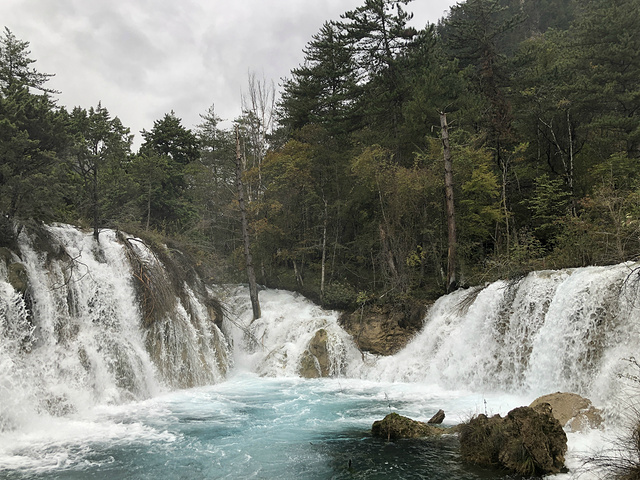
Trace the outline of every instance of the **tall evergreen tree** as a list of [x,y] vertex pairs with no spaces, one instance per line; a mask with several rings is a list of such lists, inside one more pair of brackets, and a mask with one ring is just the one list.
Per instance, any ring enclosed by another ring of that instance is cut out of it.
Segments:
[[30,58],[29,42],[19,40],[6,28],[0,40],[0,212],[12,215],[50,219],[64,211],[65,175],[57,155],[63,148],[65,139],[63,115],[59,113],[50,94],[55,92],[44,85],[52,75],[39,72],[31,66],[36,61]]
[[333,135],[343,135],[360,126],[355,118],[354,102],[359,96],[358,77],[353,57],[353,51],[350,45],[340,33],[340,29],[334,23],[326,22],[304,49],[305,63],[291,71],[291,78],[285,80],[281,99],[279,103],[279,122],[291,131],[296,131],[309,124],[320,125]]
[[398,60],[405,52],[408,45],[417,32],[414,28],[408,27],[408,21],[413,17],[402,8],[412,0],[365,0],[364,5],[342,15],[342,21],[338,24],[342,30],[346,40],[351,46],[364,90],[359,107],[365,123],[372,128],[380,143],[384,143],[393,150],[397,161],[403,161],[399,142],[399,130],[402,119],[402,105],[407,95],[403,87],[402,74],[398,65]]
[[150,131],[142,130],[144,141],[140,148],[139,154],[147,159],[160,158],[166,159],[166,163],[162,161],[164,175],[155,175],[154,178],[161,178],[161,188],[156,190],[159,194],[151,199],[150,215],[153,226],[164,228],[170,231],[182,230],[193,222],[196,217],[194,206],[188,197],[188,180],[185,174],[185,168],[193,162],[199,159],[200,152],[196,135],[182,125],[182,121],[172,111],[160,120],[156,120],[153,127]]
[[[122,162],[130,153],[132,137],[128,128],[124,127],[118,117],[111,118],[109,111],[100,104],[95,108],[91,107],[88,111],[77,106],[70,115],[70,131],[73,136],[73,145],[71,149],[72,167],[82,180],[84,196],[84,201],[79,208],[91,221],[94,236],[97,241],[99,234],[99,229],[105,220],[105,212],[101,211],[104,203],[103,198],[104,193],[102,176],[109,168]],[[117,171],[111,173],[118,176],[123,172]]]
[[0,41],[0,90],[5,92],[13,88],[28,88],[37,90],[43,93],[58,93],[58,92],[45,86],[46,82],[55,75],[40,72],[30,66],[36,62],[28,56],[32,53],[28,50],[30,42],[19,40],[15,36],[6,26]]

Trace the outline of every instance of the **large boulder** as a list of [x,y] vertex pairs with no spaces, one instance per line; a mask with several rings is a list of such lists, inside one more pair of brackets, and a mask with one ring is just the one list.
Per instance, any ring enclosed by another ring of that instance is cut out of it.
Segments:
[[309,342],[306,349],[301,358],[298,370],[299,375],[304,378],[311,378],[328,377],[330,373],[331,362],[328,347],[328,332],[324,329],[319,329],[314,336]]
[[601,410],[593,406],[590,400],[574,393],[567,393],[557,392],[552,394],[542,396],[533,401],[530,406],[535,407],[540,404],[547,403],[551,406],[553,416],[557,419],[562,426],[567,428],[572,431],[583,431],[589,428],[600,428],[603,423],[603,415]]
[[360,350],[379,355],[391,355],[401,350],[416,333],[422,328],[424,316],[426,312],[426,305],[408,302],[402,305],[385,305],[381,306],[375,305],[366,306],[351,313],[342,314],[339,320],[340,324],[354,339]]
[[490,418],[485,415],[478,415],[460,426],[459,432],[461,454],[464,460],[482,466],[500,468],[521,475],[541,475],[558,473],[564,470],[564,455],[567,450],[567,440],[564,430],[558,421],[551,413],[551,407],[547,404],[540,404],[536,408],[520,407],[509,412],[505,418],[497,415]]
[[433,426],[426,423],[414,420],[400,415],[396,413],[389,413],[384,419],[373,423],[371,432],[373,436],[381,437],[389,440],[393,440],[403,438],[416,438],[428,436],[437,436],[444,433],[445,429]]

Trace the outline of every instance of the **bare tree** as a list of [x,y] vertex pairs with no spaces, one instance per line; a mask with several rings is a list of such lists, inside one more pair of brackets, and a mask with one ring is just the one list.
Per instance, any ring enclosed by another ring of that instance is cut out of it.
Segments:
[[258,168],[258,185],[253,188],[249,188],[249,201],[254,200],[259,194],[262,182],[261,171],[261,165],[266,155],[269,146],[268,137],[272,133],[274,124],[275,100],[276,91],[274,81],[268,81],[264,78],[258,79],[253,71],[248,73],[248,92],[242,96],[243,128],[249,140],[245,146],[248,150],[244,157],[245,162],[250,163],[244,167]]
[[447,274],[447,292],[454,290],[456,285],[456,275],[455,271],[456,265],[456,228],[454,202],[453,177],[452,162],[450,149],[448,128],[446,116],[446,113],[442,112],[440,114],[444,160],[446,208],[448,232],[448,251]]
[[259,302],[257,284],[250,247],[250,242],[244,195],[244,186],[242,180],[242,157],[240,145],[239,127],[236,125],[236,182],[239,207],[241,215],[242,235],[243,239],[246,268],[249,286],[249,290],[253,313],[253,321],[261,317],[261,310]]

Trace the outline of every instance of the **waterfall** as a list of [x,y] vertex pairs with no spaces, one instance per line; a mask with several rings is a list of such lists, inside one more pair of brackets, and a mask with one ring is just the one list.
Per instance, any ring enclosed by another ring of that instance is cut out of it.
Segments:
[[[358,352],[353,340],[339,328],[337,312],[326,311],[297,295],[282,291],[266,290],[260,292],[264,317],[251,324],[246,289],[236,289],[226,296],[230,310],[237,312],[236,322],[247,326],[230,334],[243,344],[241,356],[249,354],[248,368],[266,375],[296,375],[304,352],[318,328],[329,329],[329,348],[333,365],[339,365],[332,374],[375,381],[399,381],[438,385],[446,389],[510,393],[533,398],[540,395],[560,391],[579,393],[602,405],[612,405],[624,382],[621,377],[631,372],[632,362],[625,361],[636,355],[640,337],[640,286],[639,265],[629,263],[612,266],[534,272],[515,281],[500,281],[483,286],[460,290],[440,298],[428,311],[422,329],[403,350],[392,356],[380,357]],[[247,338],[253,338],[253,348],[248,347]]]
[[[101,404],[116,404],[148,398],[167,390],[222,382],[233,361],[236,367],[270,377],[299,376],[305,365],[319,375],[389,382],[415,382],[478,392],[501,392],[532,397],[557,391],[570,391],[586,396],[601,405],[613,405],[615,395],[624,388],[624,376],[634,373],[633,359],[640,337],[639,264],[533,272],[523,278],[460,290],[440,298],[427,312],[422,330],[395,356],[380,357],[359,351],[353,339],[339,326],[339,312],[322,309],[300,295],[278,290],[260,290],[263,317],[253,322],[245,287],[205,286],[179,254],[147,246],[143,241],[109,229],[102,232],[98,243],[89,234],[67,225],[23,228],[0,252],[0,431],[12,429],[39,415],[62,416]],[[227,315],[222,323],[222,309],[216,299],[224,302]]]
[[98,404],[115,404],[148,398],[168,389],[214,383],[223,379],[228,364],[226,339],[212,320],[213,302],[201,282],[183,278],[168,268],[168,259],[153,251],[140,240],[110,230],[102,231],[97,243],[90,234],[65,225],[24,228],[0,251],[0,431],[13,429],[40,416],[60,416],[82,411]]
[[534,272],[517,281],[510,282],[500,281],[483,287],[461,290],[439,299],[428,312],[423,329],[403,350],[393,357],[379,358],[371,366],[356,366],[356,373],[364,378],[437,383],[447,388],[466,388],[478,391],[498,391],[536,396],[557,391],[567,391],[589,396],[594,402],[609,403],[620,389],[620,378],[630,365],[626,360],[636,355],[640,331],[639,281],[637,264],[623,264],[615,266]]
[[259,292],[262,313],[262,317],[252,322],[252,314],[248,297],[248,288],[240,286],[217,286],[215,293],[227,306],[230,314],[226,319],[226,331],[228,336],[233,339],[235,350],[235,362],[238,367],[270,377],[285,376],[298,376],[305,353],[309,351],[309,345],[318,331],[323,330],[326,334],[326,342],[329,364],[328,375],[333,376],[346,376],[350,365],[358,362],[361,356],[352,338],[338,324],[339,313],[335,311],[325,310],[301,295],[281,290],[265,289]]

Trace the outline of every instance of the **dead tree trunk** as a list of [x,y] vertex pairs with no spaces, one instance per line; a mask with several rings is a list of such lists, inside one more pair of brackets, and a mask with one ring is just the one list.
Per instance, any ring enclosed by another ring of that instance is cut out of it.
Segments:
[[324,302],[325,290],[325,284],[326,262],[327,233],[328,213],[328,203],[323,194],[324,210],[323,226],[322,239],[322,247],[321,270],[321,281],[320,286],[321,298]]
[[93,170],[92,175],[92,192],[93,214],[93,236],[97,242],[99,240],[99,216],[98,193],[98,170],[97,161],[94,160]]
[[446,283],[447,292],[453,291],[457,285],[455,269],[456,269],[456,231],[454,201],[453,178],[452,162],[449,141],[448,126],[445,112],[441,112],[440,115],[442,134],[442,140],[444,156],[445,184],[446,209],[448,232],[448,249],[447,272],[447,285]]
[[244,188],[242,180],[242,160],[240,147],[239,130],[236,125],[236,183],[239,208],[241,213],[241,222],[246,268],[249,286],[249,290],[253,313],[253,321],[261,317],[261,311],[259,302],[257,285],[253,262],[250,250],[250,241],[244,196]]

